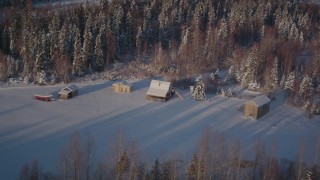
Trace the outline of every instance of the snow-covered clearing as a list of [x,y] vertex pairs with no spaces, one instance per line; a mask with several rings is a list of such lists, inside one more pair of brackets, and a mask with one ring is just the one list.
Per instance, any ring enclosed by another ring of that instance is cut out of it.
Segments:
[[10,87],[0,89],[0,177],[7,179],[17,179],[21,166],[35,158],[39,160],[43,171],[55,171],[59,162],[61,149],[69,140],[71,134],[77,130],[82,134],[90,133],[94,136],[98,156],[103,158],[107,151],[105,145],[113,141],[121,128],[128,139],[138,141],[140,152],[151,154],[152,158],[163,154],[168,155],[179,152],[184,157],[190,157],[194,150],[197,142],[206,127],[210,127],[215,130],[224,133],[226,137],[239,141],[244,151],[249,157],[256,142],[261,139],[265,143],[268,151],[275,146],[277,157],[295,159],[301,142],[305,145],[305,158],[306,162],[312,162],[314,154],[314,147],[319,134],[320,122],[319,117],[315,117],[311,120],[307,120],[304,110],[293,108],[285,104],[280,97],[271,103],[271,113],[257,121],[243,118],[241,112],[236,109],[246,101],[246,99],[219,97],[211,95],[208,102],[195,102],[188,94],[188,90],[178,90],[185,100],[175,97],[167,102],[155,102],[146,100],[145,95],[151,80],[141,80],[134,83],[135,90],[129,94],[113,93],[111,87],[113,82],[107,81],[97,83],[77,84],[80,88],[78,97],[68,100],[58,100],[50,102],[45,102],[32,99],[33,94],[56,94],[64,85],[51,86]]

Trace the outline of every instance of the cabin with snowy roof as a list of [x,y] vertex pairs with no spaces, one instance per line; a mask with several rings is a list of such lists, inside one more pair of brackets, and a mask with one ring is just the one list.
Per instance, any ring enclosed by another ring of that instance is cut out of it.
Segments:
[[119,82],[112,84],[112,89],[114,92],[123,93],[129,93],[133,91],[133,84],[129,83],[126,81],[121,81],[123,82]]
[[77,95],[78,93],[78,87],[76,85],[72,85],[70,86],[62,88],[59,92],[58,92],[60,100],[61,99],[68,99],[73,97]]
[[270,100],[267,96],[263,95],[259,96],[258,96],[251,100],[245,103],[244,114],[245,117],[251,117],[255,119],[258,119],[263,116],[269,112]]
[[171,97],[173,93],[171,85],[171,82],[162,81],[156,80],[152,80],[150,84],[150,86],[146,94],[146,99],[150,100],[163,101],[163,102],[169,100]]

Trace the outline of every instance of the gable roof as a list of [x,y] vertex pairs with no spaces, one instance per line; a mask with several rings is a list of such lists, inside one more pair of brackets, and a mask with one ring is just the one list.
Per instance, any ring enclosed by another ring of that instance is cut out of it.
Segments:
[[264,95],[259,95],[261,96],[258,96],[251,100],[250,102],[252,102],[258,106],[259,107],[270,102],[271,101],[268,97]]
[[60,94],[61,95],[62,94],[67,95],[72,92],[64,89],[58,92],[58,94]]
[[149,88],[146,94],[149,95],[158,97],[162,97],[165,98],[170,89],[171,85],[171,82],[162,81],[156,80],[152,80]]
[[73,85],[66,87],[61,90],[70,91],[74,91],[78,90],[78,87],[76,85]]

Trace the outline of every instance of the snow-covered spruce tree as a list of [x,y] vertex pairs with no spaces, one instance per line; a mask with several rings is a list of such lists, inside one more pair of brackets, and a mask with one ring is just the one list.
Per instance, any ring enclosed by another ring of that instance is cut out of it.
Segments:
[[254,90],[258,90],[260,88],[260,84],[256,81],[252,82],[248,84],[248,89]]
[[131,14],[135,14],[133,12],[129,11],[127,14],[125,22],[126,31],[127,32],[123,33],[125,37],[124,36],[124,41],[125,47],[127,51],[132,52],[132,48],[134,47],[134,43],[133,39],[134,35],[133,24],[133,15]]
[[295,73],[294,71],[290,73],[289,74],[285,82],[284,89],[288,94],[290,98],[289,101],[290,99],[290,103],[294,103],[294,100],[296,100],[295,97],[296,92],[295,89],[296,91],[295,86]]
[[190,28],[183,29],[181,35],[182,41],[179,47],[178,52],[178,59],[179,59],[177,63],[177,68],[179,69],[185,67],[187,71],[190,69],[191,63],[186,62],[188,59],[189,61],[188,52],[189,54],[188,50],[190,46],[191,39],[191,35]]
[[271,80],[271,84],[270,84],[273,89],[275,89],[279,87],[279,72],[278,61],[278,57],[275,57],[271,71],[270,78]]
[[96,38],[95,47],[94,56],[95,54],[95,69],[98,71],[103,71],[104,69],[105,64],[103,54],[101,42],[101,31]]
[[68,47],[67,37],[68,29],[69,31],[67,23],[64,23],[59,33],[58,40],[59,40],[58,42],[59,52],[65,55],[67,55],[67,45]]
[[86,67],[81,56],[82,52],[81,46],[81,42],[79,29],[76,29],[76,35],[74,45],[73,61],[72,68],[72,74],[80,76],[83,76],[85,73],[85,67]]
[[289,73],[288,77],[285,82],[284,87],[284,89],[288,91],[290,93],[292,93],[294,90],[295,74],[296,73],[293,72]]
[[299,95],[302,96],[303,96],[304,102],[309,96],[310,98],[311,93],[310,95],[311,92],[312,80],[310,76],[308,75],[304,76],[304,77],[299,87]]
[[159,30],[158,41],[162,44],[167,45],[169,40],[168,37],[169,33],[166,27],[167,27],[169,22],[168,18],[166,14],[168,13],[168,10],[170,6],[169,0],[168,2],[164,2],[162,5],[159,16],[158,15],[159,26]]
[[20,35],[19,34],[20,28],[19,30],[20,25],[18,20],[19,16],[17,13],[15,13],[11,16],[11,20],[9,28],[10,46],[10,53],[15,59],[18,55],[18,44]]
[[208,23],[208,27],[209,26],[215,25],[213,24],[215,23],[217,19],[215,11],[215,8],[212,1],[208,1],[207,4],[209,5],[207,5],[209,9],[208,10],[208,21],[209,19]]
[[[66,46],[67,49],[66,49],[68,57],[73,60],[74,58],[74,46],[77,34],[77,33],[79,30],[79,29],[76,24],[70,23],[68,26],[68,28],[66,40],[67,45]],[[68,25],[68,20],[67,23]],[[81,46],[80,47],[81,49]]]
[[100,25],[98,30],[99,30],[98,34],[99,33],[101,34],[102,47],[105,48],[106,48],[107,43],[106,40],[107,23],[106,20],[107,17],[106,12],[105,14],[102,10],[99,14],[98,24]]
[[49,63],[49,48],[48,50],[49,44],[49,40],[46,33],[44,32],[42,32],[41,37],[41,42],[37,52],[36,59],[34,67],[34,74],[36,83],[43,84],[47,84],[47,78],[46,78],[49,68],[50,70]]
[[259,72],[262,66],[262,62],[263,57],[261,55],[261,51],[256,48],[253,48],[249,53],[245,60],[243,61],[242,62],[240,69],[240,80],[241,86],[246,87],[251,83],[260,82],[260,79]]
[[211,26],[209,26],[208,31],[207,29],[205,44],[203,50],[206,57],[205,56],[207,65],[212,65],[213,67],[217,67],[218,65],[217,57],[215,56],[215,52],[214,52],[216,48],[215,47],[216,42],[215,41],[215,34],[216,34],[213,27]]
[[211,73],[209,77],[211,79],[209,80],[215,81],[219,79],[220,77],[219,69],[218,69],[214,72],[216,73]]
[[206,5],[203,1],[199,1],[196,5],[195,9],[194,10],[193,19],[200,29],[204,30],[206,25],[207,25],[207,16],[208,12],[207,3]]
[[3,67],[6,67],[6,77],[13,77],[17,76],[17,74],[19,71],[20,61],[16,59],[11,56],[7,55],[5,58],[6,66]]
[[142,52],[142,41],[143,43],[142,39],[143,41],[142,36],[142,30],[141,26],[138,26],[137,34],[135,38],[136,38],[136,42],[135,46],[137,50],[137,54],[138,58],[141,56]]
[[32,13],[30,9],[30,7],[28,7],[28,12],[24,18],[23,21],[22,40],[22,45],[20,51],[23,63],[22,77],[27,77],[31,75],[32,70],[34,63],[35,54],[32,52],[36,52],[36,48],[34,47],[33,38],[34,33],[32,17]]
[[50,39],[50,55],[53,60],[55,60],[57,58],[59,51],[58,53],[59,46],[59,42],[60,24],[60,16],[58,12],[54,12],[56,13],[53,16],[53,18],[50,25],[49,24]]
[[293,41],[300,40],[299,30],[298,29],[294,23],[291,25],[291,26],[288,37],[288,39]]
[[275,26],[277,27],[278,31],[278,33],[282,38],[287,39],[288,37],[292,26],[295,26],[295,24],[293,20],[294,19],[289,16],[288,8],[283,8],[285,9],[279,8],[277,8],[275,15],[276,15],[275,22]]
[[124,32],[122,28],[125,28],[123,27],[122,27],[125,20],[124,18],[125,14],[123,6],[123,2],[119,1],[114,1],[114,2],[110,4],[109,9],[111,17],[110,18],[110,28],[113,34],[116,38],[115,37],[116,43],[116,48],[117,52],[121,54],[122,53],[124,52],[123,41],[124,36],[123,32]]
[[201,77],[196,80],[196,85],[194,87],[193,95],[191,96],[193,96],[195,100],[200,101],[204,101],[206,100],[205,87],[205,86],[201,78]]
[[[90,28],[91,30],[91,23],[92,19],[90,14],[86,22],[86,25],[83,38],[84,38],[83,44],[82,59],[83,63],[85,66],[86,67],[89,65],[89,71],[92,72],[92,68],[94,67],[90,67],[94,64],[92,63],[93,59],[93,47],[94,49],[92,42],[93,37]],[[87,68],[82,69],[84,70]]]
[[220,40],[221,42],[226,39],[228,35],[228,30],[227,21],[224,17],[221,21],[220,28],[219,28],[217,36],[219,42]]
[[36,83],[41,84],[39,85],[44,85],[48,84],[48,79],[46,71],[42,70],[39,72],[37,72],[36,77]]
[[236,79],[235,72],[236,74],[234,67],[235,66],[230,66],[229,70],[228,71],[226,76],[225,81],[230,81],[228,80],[235,81]]

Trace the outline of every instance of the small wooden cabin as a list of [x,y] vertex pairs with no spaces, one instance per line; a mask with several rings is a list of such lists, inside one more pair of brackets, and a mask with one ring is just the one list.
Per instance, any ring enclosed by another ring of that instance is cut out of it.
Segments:
[[244,114],[245,117],[251,117],[255,119],[258,119],[263,116],[269,112],[270,100],[267,96],[263,95],[256,97],[253,99],[245,103]]
[[172,91],[171,82],[162,81],[156,80],[152,80],[149,88],[146,94],[146,99],[150,100],[163,101],[163,102],[168,100],[170,99],[172,95]]
[[70,85],[72,86],[65,87],[60,90],[58,94],[59,94],[59,98],[62,99],[68,99],[73,97],[77,95],[78,95],[78,87],[75,85]]
[[125,81],[121,82],[120,82],[112,84],[112,89],[114,92],[125,93],[129,93],[133,91],[133,84],[129,83]]

